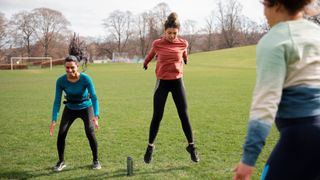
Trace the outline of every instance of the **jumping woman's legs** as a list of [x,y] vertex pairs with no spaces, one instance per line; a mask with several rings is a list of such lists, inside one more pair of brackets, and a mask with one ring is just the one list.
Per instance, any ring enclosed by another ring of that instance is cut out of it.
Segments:
[[68,109],[70,108],[65,107],[63,112],[59,129],[57,144],[57,147],[59,156],[59,160],[60,162],[64,161],[64,157],[65,141],[68,131],[70,127],[74,121],[77,117],[77,116],[74,112],[73,114],[73,110]]
[[193,137],[192,130],[188,115],[187,110],[187,102],[184,87],[182,79],[179,79],[174,82],[174,83],[171,90],[173,99],[175,103],[181,122],[183,130],[189,144],[192,143],[193,143]]
[[191,126],[189,120],[187,112],[187,104],[182,79],[176,80],[158,80],[157,83],[155,92],[154,97],[154,111],[153,116],[150,127],[149,140],[149,144],[147,148],[146,152],[144,156],[144,161],[149,164],[151,161],[154,148],[153,144],[159,129],[160,123],[162,118],[167,97],[169,92],[171,91],[173,98],[177,108],[184,132],[189,144],[186,149],[190,154],[191,158],[194,162],[198,162],[199,160],[196,149],[193,143],[193,139]]
[[87,137],[89,141],[90,147],[92,151],[93,159],[93,161],[98,161],[98,146],[94,131],[94,126],[91,120],[93,118],[94,114],[93,115],[93,110],[92,105],[91,107],[81,110],[81,116],[80,116],[83,121],[85,129],[85,132]]
[[153,144],[158,132],[160,124],[161,121],[163,116],[164,110],[165,105],[168,94],[169,91],[165,81],[161,80],[157,80],[157,82],[154,95],[153,106],[153,115],[152,120],[150,125],[149,138],[149,144]]
[[153,115],[150,126],[149,135],[149,144],[147,148],[145,153],[144,158],[145,163],[150,163],[152,159],[152,155],[154,150],[154,146],[153,144],[157,135],[162,117],[163,117],[164,109],[167,97],[169,92],[168,85],[167,86],[168,81],[164,80],[157,80],[156,86],[155,89],[153,104]]

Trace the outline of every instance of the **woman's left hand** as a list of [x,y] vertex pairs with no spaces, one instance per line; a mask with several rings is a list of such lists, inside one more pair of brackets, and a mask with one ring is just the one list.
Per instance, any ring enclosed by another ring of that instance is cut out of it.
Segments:
[[98,129],[99,129],[98,119],[100,118],[97,117],[93,117],[93,119],[91,120],[93,123],[95,128]]
[[252,166],[247,165],[241,162],[233,169],[234,175],[233,180],[250,180],[251,178],[251,176],[254,170],[254,167]]

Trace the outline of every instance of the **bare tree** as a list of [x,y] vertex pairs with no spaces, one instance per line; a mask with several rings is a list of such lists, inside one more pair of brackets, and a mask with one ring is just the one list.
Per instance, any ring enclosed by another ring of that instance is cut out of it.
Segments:
[[242,9],[242,5],[236,0],[226,0],[223,4],[221,0],[218,3],[218,13],[217,17],[219,25],[218,25],[222,34],[226,47],[230,48],[235,46],[237,42],[236,37],[239,28],[240,22],[240,17]]
[[0,13],[0,50],[4,47],[7,41],[7,32],[6,34],[7,26],[7,21],[3,13],[1,11]]
[[18,13],[13,15],[9,23],[11,31],[11,33],[10,33],[12,37],[16,43],[22,45],[21,49],[22,48],[26,48],[27,52],[27,56],[31,56],[32,45],[35,43],[35,29],[36,25],[33,16],[34,18],[33,14],[26,11],[22,11]]
[[163,32],[164,30],[164,25],[167,18],[167,17],[171,11],[167,3],[162,2],[162,3],[157,4],[153,9],[148,12],[143,13],[138,16],[137,23],[138,35],[140,47],[140,53],[143,58],[147,53],[151,45],[152,41],[159,38]]
[[260,27],[258,28],[261,29],[263,34],[266,34],[270,29],[270,27],[269,26],[266,18],[263,19],[258,22],[261,22],[257,25]]
[[154,16],[156,21],[154,25],[156,25],[158,32],[162,33],[164,30],[164,25],[168,15],[169,15],[171,11],[169,5],[163,2],[156,5],[151,12],[153,13],[153,17]]
[[[60,33],[55,35],[55,37],[52,41],[50,45],[50,56],[54,58],[60,58],[65,57],[68,53],[68,46],[69,40],[71,36],[72,33],[71,32],[67,34],[62,34]],[[41,52],[40,54],[37,55],[41,55]],[[34,50],[33,51],[34,53]]]
[[311,12],[309,13],[313,15],[311,17],[307,17],[308,20],[312,21],[317,24],[320,25],[320,0],[316,0],[311,6],[308,10]]
[[241,16],[240,19],[240,23],[239,36],[238,38],[240,45],[245,45],[256,44],[261,37],[266,32],[264,28],[260,25],[254,21],[245,16]]
[[149,15],[148,22],[148,38],[149,36],[151,43],[154,40],[159,38],[163,32],[163,28],[164,29],[157,19],[158,19],[156,15],[151,11],[147,14]]
[[36,25],[36,34],[40,42],[44,49],[44,56],[48,56],[49,54],[49,48],[51,44],[52,40],[53,41],[57,34],[62,33],[67,30],[67,26],[71,24],[70,23],[63,15],[63,14],[58,11],[46,8],[37,8],[33,10],[33,13]]
[[4,47],[6,46],[8,40],[7,35],[7,21],[3,13],[1,11],[0,13],[0,62],[5,61],[5,52],[6,52]]
[[308,19],[319,25],[320,25],[320,15],[316,15],[316,16],[309,17]]
[[140,50],[139,54],[143,57],[145,57],[151,44],[152,39],[150,36],[150,29],[152,32],[153,28],[150,25],[150,21],[152,24],[152,16],[146,12],[143,13],[137,16],[136,24],[137,30],[137,36],[139,43],[139,50]]
[[106,56],[108,59],[112,59],[113,53],[117,49],[117,45],[113,40],[113,38],[109,36],[104,40],[99,39],[94,42],[94,45],[96,49],[95,56],[97,58],[102,59],[100,58],[105,59]]
[[193,49],[192,50],[194,43],[195,43],[198,31],[196,27],[197,25],[196,21],[192,20],[187,20],[185,21],[184,22],[182,28],[182,33],[184,37],[188,42],[189,44],[188,48],[188,52],[191,53]]
[[207,36],[206,41],[206,46],[205,50],[209,51],[214,49],[214,43],[213,45],[214,40],[215,24],[214,25],[215,16],[213,10],[211,13],[205,20],[206,23],[205,24],[204,31]]
[[108,32],[111,34],[111,39],[115,41],[117,45],[117,50],[120,54],[126,47],[127,43],[129,39],[133,33],[132,26],[133,22],[132,13],[129,11],[124,12],[119,10],[116,10],[111,13],[108,18],[104,19],[104,23],[103,24]]

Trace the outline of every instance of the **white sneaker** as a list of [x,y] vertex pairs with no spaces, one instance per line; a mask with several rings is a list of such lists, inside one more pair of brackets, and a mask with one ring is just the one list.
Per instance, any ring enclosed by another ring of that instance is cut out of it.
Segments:
[[93,161],[92,165],[92,169],[99,170],[97,169],[101,169],[101,165],[99,161],[97,160],[98,161]]
[[53,167],[53,171],[58,172],[62,171],[66,166],[64,162],[65,161],[59,162],[61,161],[57,162],[56,166]]

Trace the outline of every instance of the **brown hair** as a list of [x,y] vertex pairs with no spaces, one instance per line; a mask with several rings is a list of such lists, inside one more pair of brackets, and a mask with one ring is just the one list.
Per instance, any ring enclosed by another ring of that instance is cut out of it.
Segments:
[[265,5],[269,7],[272,7],[279,4],[280,5],[281,5],[287,10],[290,15],[293,15],[300,11],[301,11],[309,4],[315,0],[264,0],[263,3]]
[[176,28],[180,29],[180,23],[178,19],[178,15],[174,12],[172,12],[167,18],[166,22],[165,20],[165,24],[164,27],[165,25],[165,30],[169,28]]

